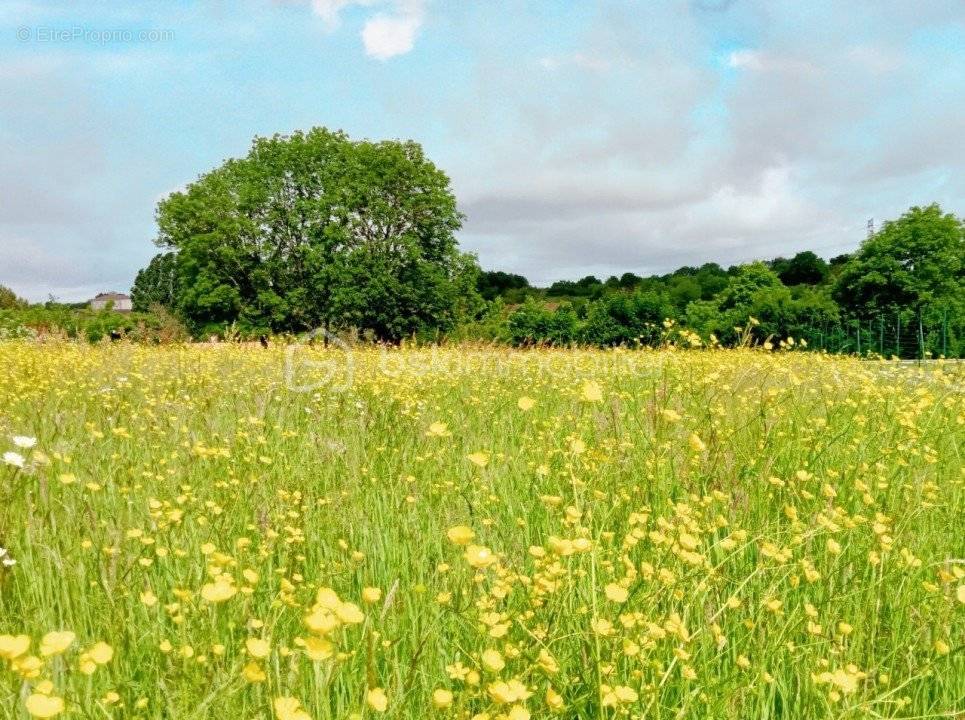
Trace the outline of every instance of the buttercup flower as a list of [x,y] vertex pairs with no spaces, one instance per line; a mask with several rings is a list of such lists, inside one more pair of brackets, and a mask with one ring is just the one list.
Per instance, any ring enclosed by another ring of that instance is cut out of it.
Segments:
[[33,693],[26,698],[25,707],[28,713],[33,717],[42,719],[55,717],[64,711],[65,705],[62,698],[39,693]]
[[60,654],[64,652],[74,643],[76,636],[72,631],[55,631],[50,632],[43,636],[40,643],[40,654],[45,657]]
[[382,688],[372,688],[367,691],[366,696],[366,702],[369,707],[376,712],[382,713],[386,711],[388,704],[388,699],[385,692]]
[[450,541],[457,545],[468,545],[475,537],[475,533],[470,527],[460,525],[450,528],[447,532],[447,536]]

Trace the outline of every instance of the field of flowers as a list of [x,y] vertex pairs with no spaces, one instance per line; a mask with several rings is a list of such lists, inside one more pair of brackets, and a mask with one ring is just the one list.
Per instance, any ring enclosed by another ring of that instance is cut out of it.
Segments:
[[279,348],[231,346],[140,347],[10,342],[0,345],[0,717],[246,719],[452,718],[486,720],[557,718],[958,718],[965,710],[965,411],[962,366],[935,362],[926,367],[765,350],[661,351]]

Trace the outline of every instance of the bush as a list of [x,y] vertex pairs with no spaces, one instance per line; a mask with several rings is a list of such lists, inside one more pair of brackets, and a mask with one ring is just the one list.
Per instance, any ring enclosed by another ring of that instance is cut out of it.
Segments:
[[508,333],[510,341],[517,345],[534,345],[538,344],[565,345],[575,342],[578,336],[579,319],[572,305],[568,303],[562,304],[552,311],[541,303],[529,298],[521,307],[511,314],[508,320]]
[[153,306],[150,312],[121,313],[110,310],[77,309],[63,304],[49,303],[44,305],[29,305],[14,309],[0,310],[0,335],[7,337],[41,337],[54,335],[94,343],[109,339],[127,338],[135,341],[157,343],[182,342],[190,337],[182,323],[161,306]]
[[588,344],[600,345],[639,344],[655,345],[660,343],[664,320],[675,317],[674,307],[666,295],[650,291],[629,294],[621,293],[607,296],[592,304],[587,314],[587,320],[582,330],[581,339]]

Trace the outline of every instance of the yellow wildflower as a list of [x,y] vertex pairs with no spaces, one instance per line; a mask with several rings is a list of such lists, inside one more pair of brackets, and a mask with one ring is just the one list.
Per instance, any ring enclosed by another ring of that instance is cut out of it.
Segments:
[[382,713],[386,711],[388,704],[388,699],[385,692],[382,688],[372,688],[367,691],[366,698],[366,702],[369,707],[376,712]]
[[278,697],[274,699],[273,705],[277,720],[311,720],[311,716],[302,707],[300,701],[293,697]]
[[257,659],[264,659],[271,653],[271,646],[266,640],[259,638],[249,638],[246,642],[246,649],[249,655]]
[[38,693],[33,693],[26,698],[25,707],[27,711],[32,717],[41,718],[52,718],[64,711],[65,705],[62,698]]
[[622,603],[626,602],[629,596],[627,589],[614,583],[610,583],[604,588],[606,597],[613,602],[618,603]]
[[476,568],[483,569],[491,566],[497,561],[496,557],[488,547],[476,545],[469,545],[464,554],[467,563]]
[[485,468],[488,464],[489,460],[489,456],[487,452],[479,451],[467,455],[467,458],[475,465],[481,468]]
[[453,695],[451,691],[444,689],[436,689],[432,695],[432,704],[438,709],[446,709],[453,703]]
[[603,398],[603,393],[602,388],[599,383],[587,379],[582,386],[582,400],[589,402],[600,402]]
[[74,643],[76,636],[72,631],[56,631],[48,633],[41,639],[40,648],[40,654],[45,657],[60,654],[64,652]]
[[486,649],[481,655],[481,665],[488,671],[494,673],[500,672],[505,666],[505,662],[501,654],[496,649]]
[[453,543],[460,546],[469,544],[475,537],[475,533],[471,528],[461,525],[450,528],[447,532],[447,538]]

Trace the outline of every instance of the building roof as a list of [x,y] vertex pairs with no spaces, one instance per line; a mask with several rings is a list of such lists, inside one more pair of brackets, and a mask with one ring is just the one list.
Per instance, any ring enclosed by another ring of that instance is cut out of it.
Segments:
[[114,292],[109,292],[105,293],[99,293],[92,299],[97,300],[109,300],[130,299],[130,296],[126,294]]

